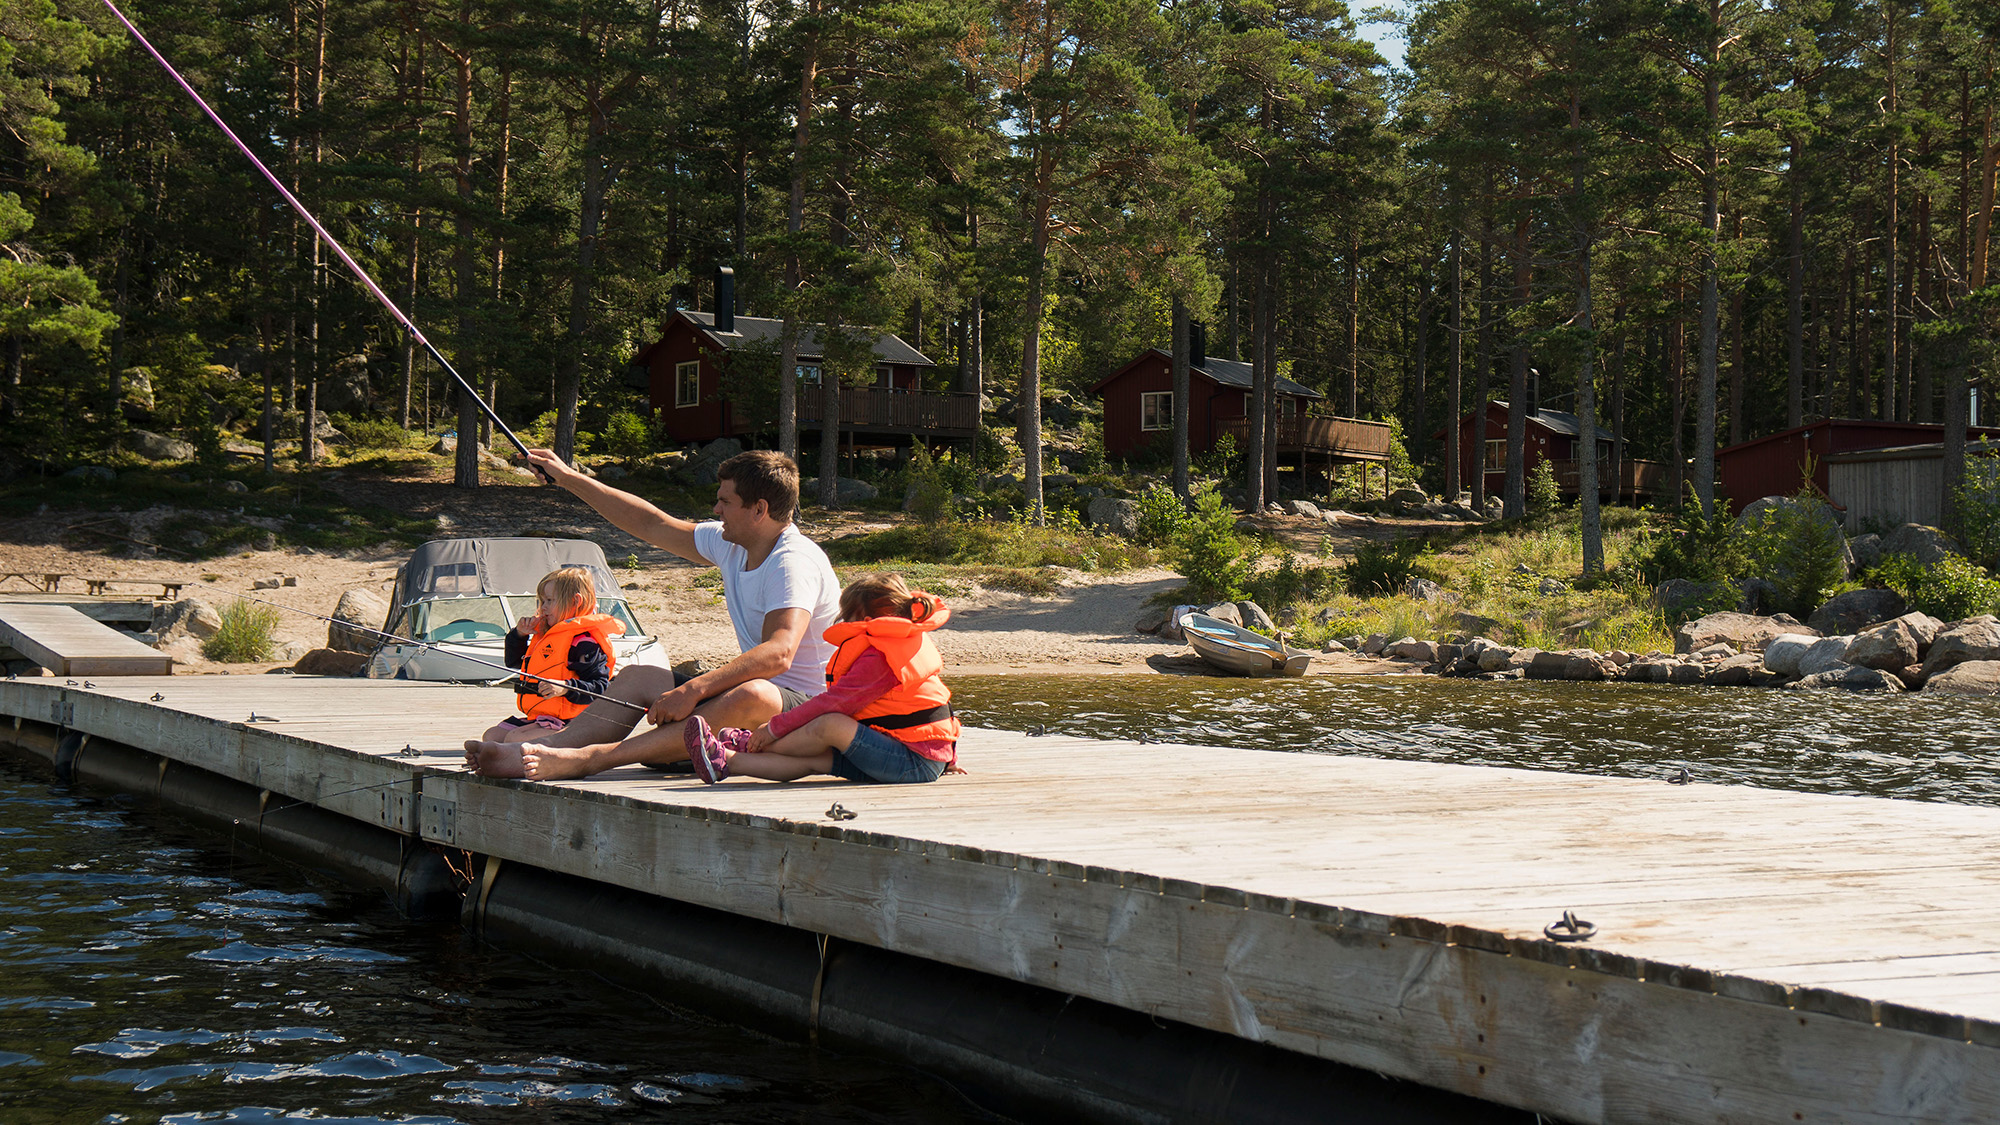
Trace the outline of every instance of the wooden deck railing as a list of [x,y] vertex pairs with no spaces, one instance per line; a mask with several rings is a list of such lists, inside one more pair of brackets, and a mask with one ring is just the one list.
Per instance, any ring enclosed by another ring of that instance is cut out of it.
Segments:
[[[1626,459],[1620,463],[1617,493],[1641,495],[1656,493],[1668,488],[1668,466],[1662,463]],[[1552,460],[1558,488],[1573,495],[1579,490],[1580,474],[1579,461],[1573,460]],[[1612,493],[1612,467],[1609,459],[1600,459],[1597,464],[1598,486],[1601,492]]]
[[[839,428],[846,430],[921,434],[937,436],[968,437],[979,432],[979,396],[962,393],[898,391],[877,387],[843,387],[840,392]],[[823,420],[822,396],[818,385],[800,385],[796,417],[801,428],[817,428]],[[773,423],[761,424],[737,417],[734,424],[737,430],[755,430]]]
[[[1387,423],[1340,417],[1295,416],[1278,420],[1276,427],[1276,444],[1280,452],[1328,455],[1365,460],[1387,460],[1390,451],[1391,429]],[[1216,419],[1216,435],[1230,434],[1235,437],[1240,448],[1247,448],[1249,430],[1247,417]]]

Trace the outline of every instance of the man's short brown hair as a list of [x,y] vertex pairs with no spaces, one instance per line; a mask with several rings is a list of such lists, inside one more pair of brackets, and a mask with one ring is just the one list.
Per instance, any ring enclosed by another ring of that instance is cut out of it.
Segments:
[[753,450],[738,454],[724,461],[717,469],[719,479],[733,482],[738,496],[746,507],[761,501],[766,503],[771,518],[782,523],[790,520],[798,504],[799,492],[799,471],[794,461],[780,452],[771,450]]

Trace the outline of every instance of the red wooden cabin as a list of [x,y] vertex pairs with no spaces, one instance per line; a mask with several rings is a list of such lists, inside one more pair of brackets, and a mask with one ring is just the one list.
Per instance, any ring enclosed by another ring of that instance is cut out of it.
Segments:
[[[716,315],[679,309],[663,325],[660,338],[637,355],[632,363],[642,371],[652,410],[661,418],[665,432],[675,443],[706,442],[719,437],[777,430],[777,418],[758,416],[732,403],[723,393],[722,373],[737,353],[776,356],[782,320],[725,314],[718,325]],[[882,333],[872,340],[876,377],[872,386],[842,388],[838,425],[853,441],[864,436],[904,436],[928,439],[966,439],[978,434],[979,404],[975,395],[923,391],[922,372],[937,365],[895,334]],[[820,430],[823,351],[819,325],[803,325],[798,345],[798,423],[801,434]]]
[[[1539,408],[1526,416],[1524,472],[1532,472],[1538,461],[1551,460],[1559,488],[1565,495],[1576,496],[1580,480],[1579,453],[1583,423],[1575,414]],[[1481,412],[1475,409],[1459,420],[1460,479],[1469,483],[1475,472],[1484,471],[1486,495],[1499,495],[1505,486],[1506,438],[1510,407],[1507,402],[1493,401],[1485,407],[1486,431],[1483,448],[1477,431]],[[1666,465],[1627,458],[1617,467],[1611,464],[1616,435],[1600,426],[1594,429],[1600,493],[1612,495],[1614,471],[1618,478],[1616,496],[1635,500],[1649,496],[1666,485]],[[1446,432],[1442,427],[1431,436],[1431,441],[1442,443]]]
[[[1173,423],[1171,354],[1153,347],[1099,381],[1092,389],[1104,401],[1104,442],[1108,456],[1132,457],[1154,442],[1170,442]],[[1306,454],[1334,461],[1386,461],[1391,433],[1386,423],[1311,415],[1309,409],[1325,395],[1281,376],[1277,379],[1278,407],[1277,446],[1281,458],[1303,459]],[[1250,364],[1204,356],[1190,366],[1189,449],[1195,453],[1210,451],[1224,433],[1234,435],[1239,449],[1246,449],[1251,382]]]

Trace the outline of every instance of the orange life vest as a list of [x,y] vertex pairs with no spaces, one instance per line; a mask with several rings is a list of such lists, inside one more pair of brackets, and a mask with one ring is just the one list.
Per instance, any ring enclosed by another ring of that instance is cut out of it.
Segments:
[[927,635],[949,619],[949,610],[941,607],[921,622],[892,616],[837,623],[823,632],[824,640],[838,647],[827,668],[828,683],[832,683],[871,648],[880,651],[898,678],[898,685],[851,717],[907,743],[938,740],[956,741],[962,727],[950,708],[951,692],[941,679],[942,659]]
[[[616,657],[609,638],[625,633],[624,626],[616,618],[603,614],[590,614],[564,620],[530,638],[522,669],[523,675],[553,681],[565,681],[575,678],[567,663],[570,648],[579,635],[587,634],[605,651],[608,670],[615,672]],[[523,715],[531,719],[545,716],[566,720],[583,711],[588,704],[571,702],[565,694],[543,697],[533,690],[539,681],[530,679],[523,685],[531,689],[517,694],[517,704]]]

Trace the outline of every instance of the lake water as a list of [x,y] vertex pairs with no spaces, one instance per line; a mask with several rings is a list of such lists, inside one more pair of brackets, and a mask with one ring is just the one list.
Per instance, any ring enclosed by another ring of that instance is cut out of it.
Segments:
[[[881,1060],[836,1054],[742,1030],[581,972],[473,943],[454,925],[403,921],[378,895],[244,855],[227,837],[191,830],[159,812],[67,792],[44,771],[0,759],[0,959],[0,1119],[57,1122],[282,1122],[987,1121],[942,1081]],[[1468,682],[1415,677],[1254,681],[1112,675],[955,680],[962,714],[975,724],[1079,734],[1659,778],[1684,767],[1703,781],[1992,805],[2000,801],[2000,704],[1977,700],[1630,685]]]

